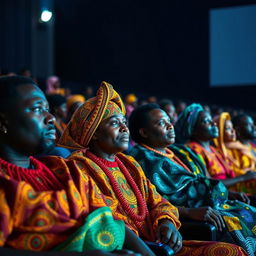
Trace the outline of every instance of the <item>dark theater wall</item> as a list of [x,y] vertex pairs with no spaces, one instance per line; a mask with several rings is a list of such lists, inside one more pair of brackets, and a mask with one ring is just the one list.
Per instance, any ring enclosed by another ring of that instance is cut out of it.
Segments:
[[30,23],[31,17],[31,5],[30,0],[0,0],[0,22],[1,26],[0,41],[0,67],[6,72],[12,71],[16,72],[25,66],[31,66],[31,50],[30,52],[31,44],[31,27]]
[[39,20],[43,4],[51,9],[52,7],[53,0],[42,1],[36,0],[0,0],[0,23],[1,27],[0,40],[0,66],[1,72],[6,73],[12,72],[19,73],[23,68],[27,68],[31,70],[34,76],[38,78],[43,78],[46,76],[53,74],[54,53],[53,50],[54,45],[53,42],[53,38],[54,18],[48,24],[41,24]]
[[[171,97],[187,97],[191,95],[190,88],[202,88],[206,86],[208,69],[206,64],[208,52],[207,46],[208,34],[207,8],[206,4],[187,1],[105,1],[98,0],[94,1],[76,1],[61,3],[56,2],[56,72],[66,80],[78,80],[97,84],[102,80],[106,80],[121,88],[125,92],[136,90],[140,93],[152,94],[156,93]],[[198,99],[202,91],[198,90]]]
[[50,66],[55,63],[55,73],[61,77],[64,85],[73,85],[74,89],[86,84],[98,85],[100,81],[105,80],[113,84],[121,93],[136,92],[140,97],[155,94],[159,97],[181,98],[208,103],[215,103],[252,109],[256,109],[255,105],[256,86],[213,88],[209,88],[209,9],[246,4],[256,4],[256,0],[220,0],[200,1],[183,0],[141,1],[129,0],[122,1],[112,0],[108,1],[100,0],[55,0],[55,11],[54,15],[55,27],[55,51],[51,50],[51,37],[47,35],[48,40],[46,45],[41,39],[42,31],[33,28],[31,21],[36,14],[33,10],[33,3],[40,3],[33,0],[1,0],[0,5],[0,22],[1,26],[0,45],[0,68],[4,68],[10,71],[17,71],[24,66],[30,66],[36,76],[53,73],[54,69]]
[[225,0],[197,1],[184,0],[168,1],[108,1],[98,0],[77,1],[56,1],[56,72],[66,80],[84,83],[98,84],[102,80],[107,80],[124,93],[136,91],[140,96],[144,95],[157,94],[161,97],[180,98],[208,103],[215,103],[248,109],[256,109],[254,101],[256,90],[256,86],[249,86],[230,88],[209,88],[209,9],[245,4],[252,4],[256,1]]

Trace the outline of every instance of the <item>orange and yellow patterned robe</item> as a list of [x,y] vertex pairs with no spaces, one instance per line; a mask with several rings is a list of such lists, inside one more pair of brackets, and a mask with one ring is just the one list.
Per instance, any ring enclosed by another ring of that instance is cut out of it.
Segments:
[[58,191],[48,191],[38,192],[29,184],[23,181],[17,181],[11,178],[0,169],[0,246],[7,246],[18,249],[24,250],[43,251],[47,251],[66,240],[72,232],[82,225],[87,215],[94,210],[100,207],[106,206],[105,202],[98,188],[91,178],[81,173],[79,169],[73,169],[72,176],[64,161],[58,157],[48,157],[47,161],[50,168],[66,188]]
[[245,145],[239,142],[231,142],[226,144],[228,160],[230,161],[231,165],[237,176],[245,174],[248,170],[255,171],[256,171],[256,150],[255,145],[251,143],[247,145]]
[[[32,186],[23,181],[17,181],[4,174],[3,170],[0,170],[0,246],[7,246],[21,250],[48,251],[54,249],[55,246],[65,241],[83,224],[87,215],[94,210],[106,205],[105,200],[98,188],[92,179],[80,171],[81,163],[74,161],[68,161],[68,166],[64,160],[58,157],[46,157],[42,159],[66,188],[58,191],[47,191],[39,192],[32,188]],[[226,255],[239,256],[246,256],[245,251],[240,247],[226,243],[193,241],[184,241],[185,245],[177,255],[182,256],[195,255],[193,256],[206,255],[218,256],[221,253]],[[162,203],[162,210],[170,208],[171,213],[161,217],[171,218],[173,210],[176,214],[176,209]],[[153,210],[153,216],[159,219],[157,212]],[[144,194],[150,197],[150,191],[144,191]],[[176,215],[172,216],[176,221]],[[68,170],[72,168],[72,173]]]
[[[119,158],[124,164],[135,181],[147,204],[149,212],[149,218],[144,221],[141,229],[137,227],[135,223],[126,213],[119,202],[109,182],[108,178],[102,169],[90,159],[85,156],[83,151],[78,151],[71,155],[69,159],[76,161],[76,168],[82,171],[87,175],[92,177],[106,198],[108,206],[112,209],[114,218],[124,220],[127,226],[131,229],[138,235],[144,239],[149,241],[152,240],[152,235],[155,236],[156,230],[159,220],[164,219],[170,219],[177,229],[181,226],[178,217],[178,210],[158,193],[155,187],[146,177],[141,167],[131,156],[127,156],[121,153],[117,154]],[[136,198],[132,190],[121,171],[118,168],[113,174],[118,181],[123,195],[132,206],[130,206],[137,210],[137,205]]]
[[[73,166],[72,168],[79,169],[84,173],[93,177],[93,178],[100,189],[104,194],[106,198],[108,206],[112,209],[113,216],[123,220],[129,228],[131,228],[134,232],[145,240],[150,240],[155,241],[155,238],[150,237],[149,227],[152,229],[154,234],[158,225],[158,221],[162,219],[167,219],[171,220],[177,229],[180,227],[180,223],[178,219],[178,212],[176,207],[175,207],[166,200],[157,192],[155,187],[146,177],[140,165],[136,162],[134,158],[120,153],[117,155],[129,171],[131,175],[134,179],[141,192],[147,204],[149,212],[149,221],[144,221],[141,229],[138,228],[134,222],[130,219],[122,208],[109,182],[108,178],[100,167],[95,163],[84,155],[85,151],[77,151],[69,158]],[[223,255],[234,256],[247,255],[243,249],[237,245],[213,241],[199,241],[192,240],[188,241],[183,241],[183,246],[181,250],[174,255],[181,256],[188,256],[192,255],[197,256],[207,255],[216,256]],[[113,168],[113,175],[120,183],[120,189],[132,207],[136,209],[136,199],[129,185],[125,179],[119,168]],[[142,229],[147,230],[143,233]]]

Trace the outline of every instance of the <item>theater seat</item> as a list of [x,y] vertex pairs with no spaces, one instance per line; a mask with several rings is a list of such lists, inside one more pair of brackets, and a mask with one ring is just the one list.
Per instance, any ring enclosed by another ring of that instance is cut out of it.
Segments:
[[181,220],[182,225],[179,231],[180,231],[181,234],[184,240],[192,240],[211,241],[216,241],[217,235],[217,230],[215,226],[207,222],[198,221],[190,220]]
[[[192,240],[211,241],[216,241],[217,233],[216,227],[210,223],[199,221],[186,220],[182,220],[182,225],[180,229],[179,230],[182,236],[183,240]],[[168,246],[162,243],[146,242],[146,243],[157,256],[169,256],[174,255],[174,251]]]
[[158,256],[170,256],[174,255],[174,251],[171,248],[171,247],[165,244],[161,243],[149,242],[145,242],[152,251]]

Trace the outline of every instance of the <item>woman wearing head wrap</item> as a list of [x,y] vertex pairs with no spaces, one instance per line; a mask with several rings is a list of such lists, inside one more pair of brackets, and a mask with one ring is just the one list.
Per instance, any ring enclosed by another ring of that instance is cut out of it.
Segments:
[[[44,94],[30,78],[15,76],[12,77],[0,77],[0,87],[2,92],[0,96],[0,206],[0,256],[13,255],[41,255],[45,256],[50,255],[55,256],[88,255],[116,255],[108,252],[117,249],[121,249],[124,243],[124,238],[130,238],[130,233],[125,233],[125,226],[122,221],[114,220],[110,210],[106,205],[105,198],[91,178],[72,168],[72,174],[64,159],[57,157],[46,157],[39,161],[33,157],[49,150],[54,146],[55,136],[54,117],[49,111],[49,106]],[[95,249],[92,253],[87,251]],[[59,250],[55,252],[46,251]]]
[[143,239],[149,241],[160,241],[170,245],[178,255],[191,255],[192,251],[199,247],[204,248],[210,242],[184,241],[182,250],[178,252],[181,248],[182,244],[182,239],[177,229],[180,225],[177,214],[177,209],[157,193],[154,186],[149,182],[139,164],[133,158],[120,153],[127,149],[129,140],[129,132],[126,124],[125,113],[125,109],[120,97],[113,89],[111,85],[103,82],[100,87],[95,98],[90,99],[75,112],[71,121],[59,142],[63,146],[79,150],[70,157],[70,161],[75,161],[74,167],[81,169],[84,173],[92,177],[108,200],[108,205],[112,210],[114,217],[124,220],[127,226]]
[[[178,142],[187,143],[186,145],[188,146],[199,156],[206,166],[207,170],[207,175],[212,178],[221,180],[228,187],[232,187],[239,183],[252,179],[254,175],[245,175],[237,177],[228,162],[227,163],[212,145],[211,147],[211,143],[213,139],[219,137],[218,128],[216,124],[212,119],[210,113],[204,110],[201,105],[197,104],[192,104],[185,109],[181,114],[175,126],[177,137]],[[242,201],[249,202],[248,197],[244,193],[236,194]]]
[[[236,177],[234,172],[229,165],[229,163],[224,160],[220,154],[215,148],[210,145],[213,139],[218,137],[218,129],[216,123],[212,119],[211,115],[206,111],[198,104],[192,104],[180,115],[175,127],[177,127],[177,135],[178,141],[185,142],[201,159],[205,165],[207,169],[207,175],[212,178],[221,180],[227,187],[233,188],[238,184],[247,180],[251,180],[255,175],[245,175]],[[248,203],[250,201],[248,197],[245,193],[240,192],[233,192],[229,191],[229,199],[237,199],[244,202]],[[245,230],[238,225],[234,225],[235,229],[239,229],[243,231]],[[256,211],[253,207],[252,209],[253,216]],[[255,222],[255,216],[250,220]],[[253,227],[249,228],[254,234]],[[250,223],[244,227],[248,226],[250,226]]]
[[218,151],[221,155],[224,160],[228,165],[234,172],[236,176],[240,176],[244,181],[235,185],[234,190],[254,194],[256,191],[256,184],[255,180],[256,176],[255,167],[256,158],[251,152],[249,148],[241,143],[240,141],[236,140],[236,134],[232,124],[230,115],[225,111],[218,116],[214,119],[217,123],[219,131],[219,136],[214,139],[214,143]]
[[86,101],[75,113],[59,141],[59,145],[78,150],[68,159],[76,161],[76,165],[85,173],[93,177],[97,184],[108,199],[109,206],[112,210],[114,217],[124,220],[128,227],[145,240],[150,241],[159,241],[168,243],[173,247],[174,251],[178,251],[182,245],[182,239],[177,229],[180,225],[177,215],[177,209],[159,195],[152,184],[148,182],[139,164],[133,159],[122,154],[122,151],[127,149],[129,141],[129,132],[126,125],[125,108],[123,103],[120,97],[110,84],[103,82],[97,92],[97,96]]

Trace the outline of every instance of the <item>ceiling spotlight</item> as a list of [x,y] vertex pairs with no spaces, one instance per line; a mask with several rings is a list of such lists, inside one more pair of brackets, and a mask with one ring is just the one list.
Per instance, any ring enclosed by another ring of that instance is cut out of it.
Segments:
[[49,22],[52,17],[52,12],[48,10],[43,10],[41,14],[41,16],[40,21],[43,22]]

